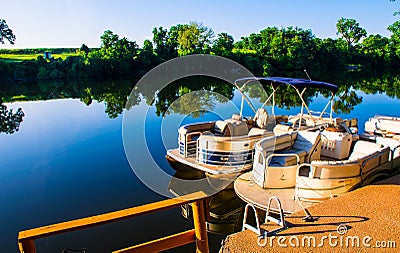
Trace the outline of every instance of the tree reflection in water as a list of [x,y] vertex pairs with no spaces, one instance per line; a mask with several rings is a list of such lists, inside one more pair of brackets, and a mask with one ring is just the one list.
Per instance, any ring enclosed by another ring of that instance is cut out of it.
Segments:
[[12,109],[7,110],[7,106],[0,104],[0,133],[12,134],[18,131],[21,123],[22,122],[25,115],[21,108],[18,108],[16,112],[14,114],[12,110]]
[[[138,91],[134,86],[138,80],[129,80],[79,81],[59,81],[19,84],[3,84],[0,89],[0,96],[4,103],[19,101],[32,101],[54,99],[75,98],[79,99],[88,106],[94,101],[105,103],[105,113],[111,118],[117,118],[124,110],[128,110],[144,101],[149,105],[155,106],[157,116],[165,116],[171,113],[186,114],[192,112],[194,107],[202,109],[192,114],[195,117],[200,117],[204,111],[212,111],[216,103],[226,103],[233,98],[235,89],[233,85],[219,79],[203,76],[193,76],[180,79],[168,85],[160,91],[150,88]],[[356,105],[362,103],[362,96],[361,91],[367,94],[385,93],[391,98],[400,98],[400,75],[392,73],[380,73],[352,72],[320,73],[314,72],[311,78],[336,84],[339,88],[335,98],[334,112],[339,113],[350,113]],[[1,104],[1,132],[13,133],[19,129],[24,113],[20,109],[14,113]],[[275,97],[276,106],[285,109],[301,106],[301,102],[294,89],[288,86],[281,86]],[[258,97],[258,94],[271,94],[271,87],[264,85],[266,93],[258,91],[256,86],[248,86],[246,92],[252,99],[259,99],[261,103],[265,101],[267,97]],[[310,104],[320,93],[325,97],[329,96],[328,92],[308,88],[304,96],[306,103]],[[282,76],[304,77],[304,73],[282,73]],[[205,92],[203,97],[189,94],[194,91],[211,91],[212,93]],[[213,93],[217,93],[221,96],[214,96],[209,99],[204,96],[212,96]],[[179,98],[183,98],[171,108],[169,107]],[[132,97],[127,105],[128,96]],[[153,98],[156,93],[155,99],[147,99]]]

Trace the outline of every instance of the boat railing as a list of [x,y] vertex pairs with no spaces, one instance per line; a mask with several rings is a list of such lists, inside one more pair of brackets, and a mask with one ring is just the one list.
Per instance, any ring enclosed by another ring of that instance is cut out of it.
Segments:
[[297,164],[298,166],[300,163],[300,158],[298,154],[292,153],[273,153],[269,155],[266,160],[266,165],[269,165],[270,162],[274,156],[277,157],[281,157],[294,156],[296,158]]
[[[399,148],[400,150],[400,144],[396,146],[395,145],[392,149],[391,147],[391,156],[390,156],[392,161],[396,158],[395,156],[398,150]],[[400,151],[398,155],[399,157],[400,155]]]
[[[388,153],[392,152],[389,147],[386,147],[381,150],[374,152],[373,154],[362,160],[361,164],[360,173],[362,181],[363,181],[369,176],[368,174],[370,173],[365,173],[365,169],[367,166],[367,164],[374,160],[376,160],[377,164],[376,165],[372,164],[373,167],[370,169],[373,169],[379,166],[388,161],[390,155]],[[382,161],[382,157],[386,154],[387,154],[387,158],[386,161]]]
[[[300,169],[304,167],[308,167],[309,168],[308,177],[311,178],[315,177],[315,173],[316,173],[315,169],[312,165],[311,163],[303,163],[299,165],[298,166],[296,170],[296,177],[299,176],[300,176]],[[297,189],[297,186],[296,187]]]
[[148,204],[94,216],[78,219],[60,223],[31,229],[19,232],[18,239],[18,246],[21,253],[36,253],[35,240],[64,233],[71,232],[87,228],[108,224],[115,222],[165,210],[187,204],[192,203],[194,229],[189,230],[179,233],[119,250],[113,252],[116,253],[139,252],[158,252],[177,247],[194,242],[196,243],[197,252],[209,252],[207,233],[205,212],[206,208],[206,201],[207,195],[201,191],[176,198],[168,199]]
[[274,156],[279,157],[294,156],[296,158],[297,164],[298,166],[300,163],[300,158],[298,154],[292,153],[273,153],[269,154],[267,158],[265,158],[265,154],[264,156],[263,152],[259,152],[260,155],[263,162],[264,170],[266,170],[269,165],[270,162]]
[[[399,164],[400,162],[397,160],[400,160],[400,152],[397,151],[400,149],[400,144],[392,148],[391,149],[390,159],[391,165],[391,174],[395,174],[397,168],[397,172],[400,168]],[[394,162],[397,161],[396,163]]]
[[196,156],[197,144],[197,139],[193,140],[193,137],[196,136],[200,136],[202,132],[198,131],[194,132],[191,132],[186,134],[185,138],[184,149],[184,157],[191,157]]

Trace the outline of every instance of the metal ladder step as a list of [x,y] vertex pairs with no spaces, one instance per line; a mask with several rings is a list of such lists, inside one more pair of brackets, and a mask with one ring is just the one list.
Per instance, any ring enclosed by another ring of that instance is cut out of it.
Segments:
[[[287,226],[285,222],[283,210],[279,198],[275,196],[271,196],[268,201],[268,204],[265,217],[264,224],[268,222],[272,222],[278,225],[280,227],[269,231],[264,229],[260,227],[260,222],[258,216],[257,211],[254,205],[250,204],[246,205],[244,214],[242,231],[246,230],[247,229],[252,231],[258,235],[262,237],[266,237],[272,234],[274,234],[287,228]],[[278,205],[280,218],[279,219],[271,216],[270,213],[270,209],[272,200],[276,201]],[[255,216],[256,224],[256,228],[252,225],[247,223],[247,219],[248,213],[249,208],[253,209],[253,211]]]

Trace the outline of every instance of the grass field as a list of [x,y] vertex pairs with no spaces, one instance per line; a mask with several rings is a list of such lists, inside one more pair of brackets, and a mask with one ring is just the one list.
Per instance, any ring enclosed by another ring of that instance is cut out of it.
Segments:
[[[0,54],[0,60],[11,62],[18,62],[26,60],[36,60],[38,56],[43,56],[43,54]],[[64,53],[60,54],[52,54],[52,57],[57,58],[62,58],[63,60],[69,56],[76,56],[79,54],[75,53]]]

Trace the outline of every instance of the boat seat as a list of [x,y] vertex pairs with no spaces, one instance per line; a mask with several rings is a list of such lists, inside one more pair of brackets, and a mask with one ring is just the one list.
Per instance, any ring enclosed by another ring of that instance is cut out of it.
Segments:
[[376,132],[381,133],[379,132],[388,133],[395,133],[399,134],[400,132],[400,117],[380,116],[378,115],[374,117],[369,119],[365,124],[365,131],[368,132]]
[[246,136],[248,133],[248,128],[246,122],[232,119],[229,119],[224,121],[220,120],[216,121],[214,127],[213,131],[215,135],[217,135],[225,137],[242,136]]
[[305,162],[309,162],[312,160],[318,159],[320,158],[321,148],[321,136],[319,131],[298,131],[297,137],[295,143],[294,141],[293,149],[298,149],[306,151],[306,153]]
[[263,129],[256,127],[252,127],[254,128],[251,128],[248,134],[248,136],[259,136],[257,135],[266,136],[271,136],[273,133],[272,132],[265,129]]
[[274,134],[276,135],[280,135],[285,133],[292,132],[293,130],[293,129],[290,125],[284,124],[277,124],[273,129]]
[[363,170],[367,171],[380,165],[390,160],[389,159],[390,148],[382,145],[371,142],[359,140],[355,145],[352,153],[349,158],[350,161],[356,161],[363,162],[364,166]]
[[268,124],[268,112],[263,108],[259,108],[256,113],[254,117],[254,121],[256,126],[262,129],[266,129]]
[[366,141],[361,140],[357,141],[349,158],[349,160],[355,160],[365,158],[365,157],[370,155],[375,152],[379,151],[382,149],[382,145],[375,143],[367,141]]
[[231,119],[234,120],[238,121],[242,121],[242,116],[241,116],[238,114],[234,113],[234,115],[233,113]]
[[[292,147],[283,151],[279,151],[274,153],[281,154],[297,154],[299,157],[301,163],[307,162],[308,163],[316,159],[320,159],[321,147],[321,136],[319,131],[314,132],[308,131],[298,131],[296,139]],[[297,162],[297,157],[289,155],[287,156],[274,156],[271,160],[270,165],[274,166],[275,165],[286,166],[295,165]]]
[[358,162],[354,161],[347,160],[341,161],[327,161],[315,160],[310,162],[313,169],[308,176],[311,178],[329,179],[330,178],[339,178],[354,177],[360,175],[360,166]]
[[284,124],[288,122],[288,116],[286,115],[275,115],[275,123],[278,124]]
[[270,136],[263,139],[259,141],[256,145],[257,149],[263,151],[265,156],[266,151],[267,152],[271,152],[284,150],[292,147],[296,138],[297,134],[297,132],[289,132],[291,133],[286,133],[281,135],[275,136]]
[[322,178],[320,179],[339,178],[354,177],[360,175],[360,166],[364,172],[366,172],[388,161],[389,157],[389,148],[369,141],[364,141],[360,140],[355,143],[354,149],[348,160],[332,161],[323,161],[315,160],[310,163],[313,168],[309,175],[310,178]]
[[[400,141],[396,140],[396,139],[380,137],[378,137],[380,136],[376,137],[376,143],[379,144],[390,147],[390,148],[393,152],[393,157],[394,159],[398,157],[400,157]],[[390,159],[391,161],[391,156]]]

